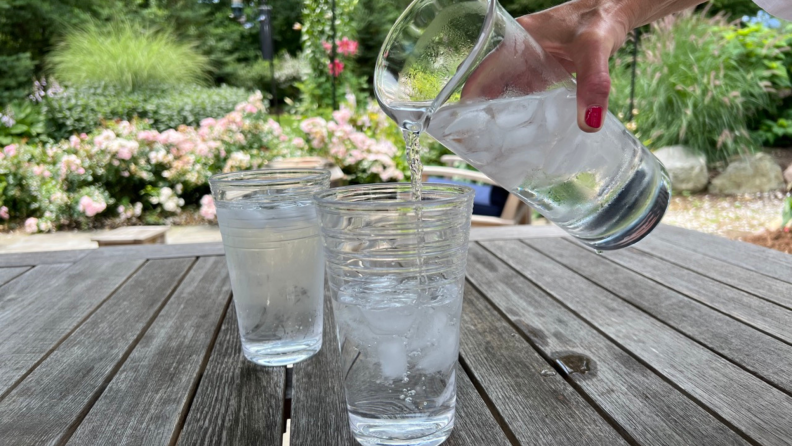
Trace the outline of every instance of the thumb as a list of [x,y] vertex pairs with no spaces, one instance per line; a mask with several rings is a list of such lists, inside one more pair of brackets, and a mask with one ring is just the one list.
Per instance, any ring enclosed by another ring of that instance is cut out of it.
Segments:
[[578,124],[581,129],[586,132],[595,132],[601,129],[608,111],[608,100],[611,84],[608,62],[611,53],[612,45],[600,36],[584,40],[578,48],[577,54],[574,60],[576,70],[577,90]]

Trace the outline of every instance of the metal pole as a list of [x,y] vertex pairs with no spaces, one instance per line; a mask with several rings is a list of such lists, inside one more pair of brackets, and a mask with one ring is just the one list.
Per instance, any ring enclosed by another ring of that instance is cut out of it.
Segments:
[[631,88],[630,95],[629,110],[627,116],[627,122],[632,121],[633,117],[634,103],[635,91],[635,87],[637,71],[638,53],[638,48],[640,40],[640,34],[641,36],[640,28],[636,28],[634,31],[634,39],[633,56],[632,67]]
[[331,58],[330,62],[332,67],[331,71],[332,89],[332,106],[333,110],[337,110],[336,89],[336,85],[337,75],[335,63],[337,53],[336,42],[336,4],[335,0],[331,0]]

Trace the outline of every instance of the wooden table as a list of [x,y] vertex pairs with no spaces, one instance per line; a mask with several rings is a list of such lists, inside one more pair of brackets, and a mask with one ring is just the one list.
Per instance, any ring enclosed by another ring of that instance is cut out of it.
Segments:
[[[553,228],[512,227],[474,230],[469,254],[458,378],[458,422],[448,445],[792,445],[792,256],[672,227],[662,227],[637,247],[600,256],[565,239]],[[242,359],[227,272],[220,244],[126,247],[0,256],[0,385],[0,445],[66,444],[71,445],[280,445],[288,418],[292,446],[353,445],[347,425],[332,318],[327,310],[324,348],[318,355],[289,369],[256,367]]]

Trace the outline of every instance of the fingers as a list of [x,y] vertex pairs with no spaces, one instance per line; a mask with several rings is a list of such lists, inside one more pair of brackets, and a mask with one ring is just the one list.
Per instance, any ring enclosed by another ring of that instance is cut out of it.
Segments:
[[577,76],[577,90],[578,124],[581,129],[586,132],[595,132],[601,129],[608,110],[608,100],[611,84],[608,61],[614,45],[607,36],[598,35],[581,35],[573,58]]

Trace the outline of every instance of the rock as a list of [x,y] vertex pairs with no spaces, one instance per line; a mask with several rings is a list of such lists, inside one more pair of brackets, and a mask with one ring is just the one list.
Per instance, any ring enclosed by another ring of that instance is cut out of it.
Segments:
[[678,192],[684,191],[695,192],[701,191],[705,189],[709,180],[709,176],[707,168],[706,158],[702,155],[697,154],[688,148],[683,146],[669,146],[657,150],[653,153],[663,164],[666,168],[671,178],[673,191]]
[[787,168],[783,173],[784,180],[785,180],[788,185],[792,185],[792,165],[791,165],[787,167]]
[[709,192],[714,194],[733,195],[749,194],[767,192],[783,189],[785,186],[781,168],[771,156],[763,153],[759,153],[740,160],[733,162],[719,175],[713,179],[709,187]]

